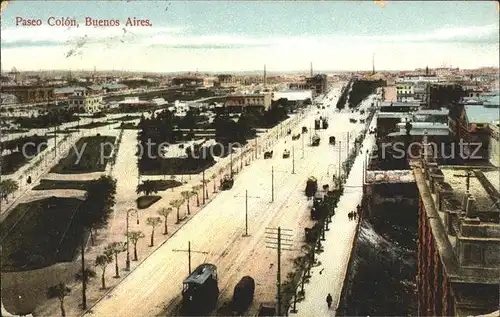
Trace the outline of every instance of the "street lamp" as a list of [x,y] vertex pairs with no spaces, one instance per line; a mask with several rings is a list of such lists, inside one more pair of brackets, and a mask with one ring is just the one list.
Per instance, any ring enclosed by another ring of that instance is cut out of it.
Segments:
[[327,168],[327,176],[329,176],[329,170],[330,166],[335,166],[335,164],[329,164]]
[[130,269],[130,262],[129,243],[129,216],[130,212],[135,212],[137,219],[137,224],[139,224],[139,221],[138,212],[135,208],[131,208],[127,210],[126,217],[126,245],[127,249],[126,260],[126,270],[129,271]]

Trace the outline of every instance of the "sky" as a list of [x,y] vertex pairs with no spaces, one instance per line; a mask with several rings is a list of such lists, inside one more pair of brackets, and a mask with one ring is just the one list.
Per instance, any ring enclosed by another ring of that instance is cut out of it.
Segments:
[[[450,66],[464,68],[474,68],[486,66],[499,67],[499,11],[496,1],[453,1],[433,2],[403,1],[399,2],[387,1],[382,6],[370,1],[177,1],[13,1],[3,10],[1,22],[1,56],[2,70],[10,70],[13,66],[19,70],[93,70],[123,70],[153,72],[199,72],[249,71],[262,70],[265,64],[268,72],[309,70],[311,62],[315,70],[372,70],[372,58],[378,70],[411,70],[417,68]],[[78,27],[49,26],[50,17],[72,19],[78,22]],[[87,19],[119,20],[120,26],[84,26]],[[125,26],[128,17],[150,21],[150,26]],[[40,26],[22,26],[29,19],[41,20]]]

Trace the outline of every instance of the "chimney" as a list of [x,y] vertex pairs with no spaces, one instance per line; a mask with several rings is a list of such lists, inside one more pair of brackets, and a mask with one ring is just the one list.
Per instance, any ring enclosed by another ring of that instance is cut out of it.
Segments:
[[469,196],[467,200],[466,207],[466,215],[468,218],[472,218],[475,210],[475,199],[471,196]]

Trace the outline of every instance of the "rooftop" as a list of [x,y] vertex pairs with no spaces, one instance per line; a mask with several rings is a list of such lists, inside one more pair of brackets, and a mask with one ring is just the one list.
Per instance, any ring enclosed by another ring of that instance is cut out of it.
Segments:
[[464,105],[465,109],[469,123],[488,123],[500,120],[500,108],[496,107],[486,107],[479,105]]
[[202,264],[195,269],[184,281],[184,283],[189,283],[202,284],[214,273],[216,273],[216,266],[211,264]]

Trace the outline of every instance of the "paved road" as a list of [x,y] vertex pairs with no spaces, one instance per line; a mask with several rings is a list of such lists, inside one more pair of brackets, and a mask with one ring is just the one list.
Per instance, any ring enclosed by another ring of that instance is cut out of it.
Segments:
[[[217,264],[219,273],[219,285],[222,291],[222,299],[243,275],[250,274],[257,279],[259,300],[265,300],[274,297],[275,261],[275,252],[265,248],[264,228],[279,226],[292,229],[296,245],[300,246],[303,239],[303,227],[308,224],[309,203],[303,193],[305,181],[310,175],[316,175],[320,180],[320,184],[327,183],[330,177],[324,176],[332,163],[337,167],[338,151],[326,141],[329,135],[336,135],[345,147],[348,130],[353,135],[362,129],[361,124],[350,124],[347,119],[353,114],[343,113],[334,113],[330,109],[330,128],[322,133],[322,143],[316,148],[307,146],[308,136],[306,136],[304,159],[301,159],[301,140],[292,142],[290,136],[273,146],[275,157],[271,160],[258,159],[238,175],[232,189],[220,194],[163,245],[159,248],[102,300],[92,308],[92,316],[111,316],[133,314],[137,316],[156,316],[169,304],[171,308],[179,302],[183,280],[187,275],[187,255],[172,251],[176,249],[185,249],[189,240],[193,249],[207,251],[208,255],[192,254],[193,270],[196,265],[206,262]],[[245,230],[244,213],[244,191],[249,189],[249,195],[260,198],[252,198],[248,207],[248,220],[250,237],[241,237]],[[293,165],[293,158],[285,159],[280,158],[285,147],[291,150],[291,144],[295,144],[295,169]],[[317,114],[315,109],[298,126],[310,126]],[[274,201],[270,203],[271,197],[271,166],[274,166]],[[293,254],[284,255],[283,263],[287,263]],[[337,90],[332,94],[340,95]],[[336,99],[330,103],[335,105]],[[355,141],[352,136],[350,142]]]

